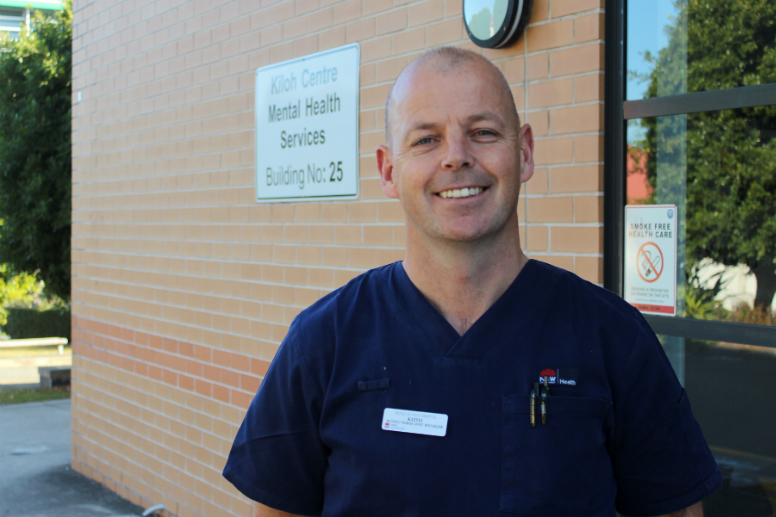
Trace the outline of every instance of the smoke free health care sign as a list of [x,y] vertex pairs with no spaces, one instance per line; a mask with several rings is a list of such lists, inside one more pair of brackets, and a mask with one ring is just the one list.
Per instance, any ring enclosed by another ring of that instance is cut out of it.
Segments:
[[358,128],[360,47],[355,44],[258,69],[256,73],[256,197],[258,202],[301,201],[314,201],[357,197],[359,184],[358,161]]
[[643,313],[676,316],[676,298],[677,207],[673,205],[627,205],[625,209],[625,226],[624,298]]

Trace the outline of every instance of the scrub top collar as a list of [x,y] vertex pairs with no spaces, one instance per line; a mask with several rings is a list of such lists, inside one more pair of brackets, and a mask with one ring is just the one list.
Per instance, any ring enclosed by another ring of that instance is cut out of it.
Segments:
[[523,320],[542,293],[539,285],[535,285],[540,277],[537,264],[534,260],[529,260],[508,288],[490,308],[461,336],[427,299],[408,277],[400,260],[389,267],[387,279],[388,288],[407,317],[422,333],[437,354],[445,357],[482,358],[493,344],[494,340],[504,336],[499,330],[508,328],[517,342],[520,334],[516,331],[523,324],[514,320],[516,316]]

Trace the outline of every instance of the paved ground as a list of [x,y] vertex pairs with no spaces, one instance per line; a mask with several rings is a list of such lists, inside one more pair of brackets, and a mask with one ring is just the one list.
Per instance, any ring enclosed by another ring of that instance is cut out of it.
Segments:
[[61,400],[4,406],[0,406],[0,517],[88,517],[139,516],[143,509],[126,501],[99,484],[70,469],[70,400]]

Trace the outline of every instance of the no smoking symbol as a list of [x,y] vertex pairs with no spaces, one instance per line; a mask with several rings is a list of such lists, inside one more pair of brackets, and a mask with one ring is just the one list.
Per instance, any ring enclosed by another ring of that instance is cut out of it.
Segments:
[[637,256],[637,271],[642,280],[649,283],[655,282],[662,274],[664,267],[663,255],[661,250],[658,245],[652,242],[647,242],[640,247]]

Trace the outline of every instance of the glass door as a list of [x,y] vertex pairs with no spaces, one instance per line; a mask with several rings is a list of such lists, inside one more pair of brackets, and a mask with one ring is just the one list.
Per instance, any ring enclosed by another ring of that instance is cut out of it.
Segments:
[[606,105],[605,287],[623,295],[623,273],[635,265],[624,263],[624,206],[672,205],[676,207],[676,250],[674,263],[664,265],[676,269],[676,316],[651,316],[646,317],[658,334],[678,376],[688,392],[692,405],[725,478],[723,488],[706,503],[707,517],[764,517],[776,514],[776,3],[757,0],[609,0],[607,4],[606,93]]

